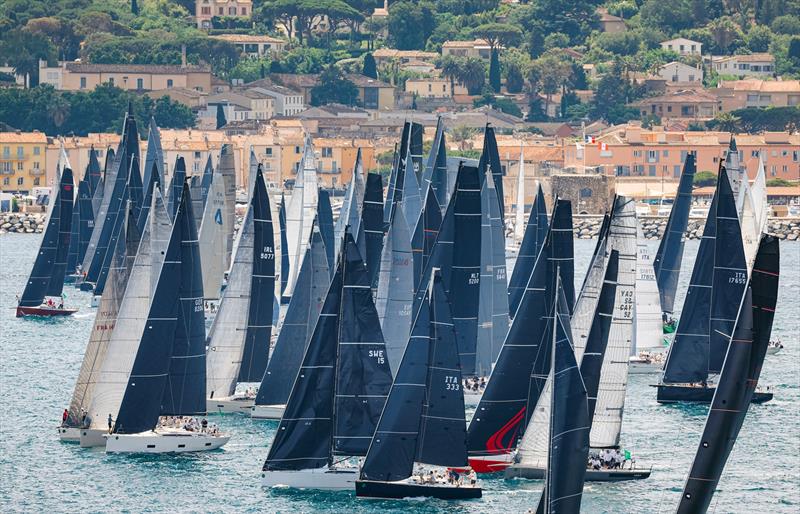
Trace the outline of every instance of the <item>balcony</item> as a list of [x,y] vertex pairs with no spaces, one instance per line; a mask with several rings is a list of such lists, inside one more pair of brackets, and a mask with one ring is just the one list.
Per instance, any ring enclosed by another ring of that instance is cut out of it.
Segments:
[[40,176],[45,175],[46,170],[41,168],[34,168],[29,170],[29,174],[32,176]]

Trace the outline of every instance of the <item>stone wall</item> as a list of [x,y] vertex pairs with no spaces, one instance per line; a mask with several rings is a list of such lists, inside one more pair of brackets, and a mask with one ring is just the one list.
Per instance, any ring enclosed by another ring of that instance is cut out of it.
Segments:
[[[769,218],[766,232],[781,239],[796,240],[800,238],[800,218]],[[574,231],[577,238],[588,239],[596,236],[602,221],[602,217],[598,216],[574,215],[573,220]],[[644,236],[648,239],[661,239],[666,228],[668,218],[655,216],[641,216],[640,219]],[[686,233],[687,239],[699,239],[702,235],[705,222],[705,218],[690,219]]]
[[11,232],[18,233],[40,233],[44,230],[46,214],[42,213],[33,213],[29,214],[23,213],[3,213],[0,217],[0,234]]
[[615,178],[604,175],[588,175],[558,174],[549,178],[551,195],[571,201],[573,213],[600,214],[608,209],[614,196],[615,184]]

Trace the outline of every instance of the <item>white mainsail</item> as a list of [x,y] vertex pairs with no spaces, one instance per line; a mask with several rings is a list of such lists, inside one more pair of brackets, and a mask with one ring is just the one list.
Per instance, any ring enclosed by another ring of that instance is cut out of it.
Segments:
[[310,239],[313,225],[317,212],[318,190],[318,183],[316,165],[312,140],[307,136],[302,157],[286,212],[286,225],[287,251],[289,259],[288,281],[284,293],[284,297],[291,297]]
[[663,349],[663,325],[659,293],[652,261],[648,247],[642,231],[641,224],[637,222],[637,249],[635,295],[633,342],[631,346],[631,354],[635,355],[640,351],[659,351]]
[[517,181],[516,204],[514,231],[514,239],[517,241],[522,241],[525,230],[525,190],[524,183],[525,179],[524,172],[524,154],[522,144],[520,147],[520,160]]
[[119,411],[146,322],[152,294],[151,289],[151,275],[158,275],[168,239],[158,240],[151,238],[171,231],[170,217],[160,191],[154,191],[150,222],[145,227],[112,335],[109,341],[105,357],[96,374],[95,393],[87,409],[91,421],[90,428],[101,429],[106,428],[106,418],[110,413],[114,418]]
[[207,398],[222,398],[234,394],[240,370],[245,340],[249,309],[252,279],[254,233],[253,212],[249,204],[238,236],[232,265],[227,286],[223,293],[219,308],[209,333],[207,356]]
[[607,258],[606,254],[607,238],[599,242],[599,246],[587,274],[586,279],[576,302],[571,321],[576,362],[580,363],[585,349],[588,336],[597,306],[604,279]]
[[634,201],[619,196],[617,202],[623,202],[621,209],[615,209],[611,221],[608,238],[607,249],[619,251],[619,267],[614,312],[612,319],[608,342],[601,370],[597,400],[590,437],[590,446],[597,448],[614,447],[619,445],[628,375],[629,356],[632,342],[636,276],[636,218]]
[[552,366],[544,387],[538,399],[537,404],[521,441],[518,447],[517,462],[527,467],[546,469],[548,465],[550,430],[550,421],[552,405],[552,393],[553,373]]
[[363,171],[363,165],[360,147],[356,157],[352,178],[346,189],[345,197],[334,228],[335,254],[338,256],[346,226],[350,226],[350,231],[357,239],[363,207],[363,202],[365,190],[365,183]]
[[202,270],[204,299],[219,300],[223,277],[227,263],[227,255],[225,245],[225,218],[228,212],[226,204],[225,187],[223,177],[216,173],[212,175],[212,179],[198,234],[198,241]]

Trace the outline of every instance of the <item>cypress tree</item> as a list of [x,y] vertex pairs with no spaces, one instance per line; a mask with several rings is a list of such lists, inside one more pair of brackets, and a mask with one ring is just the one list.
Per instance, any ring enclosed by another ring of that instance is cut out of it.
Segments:
[[220,129],[225,126],[227,122],[224,111],[221,104],[217,104],[216,119],[216,129]]
[[377,73],[376,64],[374,57],[371,52],[364,55],[364,60],[362,74],[373,79],[378,79]]
[[131,0],[131,10],[132,14],[137,15],[139,14],[139,10],[137,0]]
[[489,82],[491,87],[494,92],[499,93],[501,89],[501,79],[500,66],[498,54],[497,50],[493,49],[491,53],[490,65],[489,72]]

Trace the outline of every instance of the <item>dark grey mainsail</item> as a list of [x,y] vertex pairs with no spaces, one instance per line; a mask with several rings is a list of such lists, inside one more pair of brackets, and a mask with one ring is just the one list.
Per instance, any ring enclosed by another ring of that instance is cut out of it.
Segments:
[[676,511],[680,514],[703,513],[707,511],[727,460],[732,450],[745,418],[759,378],[771,333],[778,293],[780,266],[778,239],[765,235],[761,240],[752,275],[743,297],[734,330],[696,454],[683,489],[683,495]]
[[413,232],[411,243],[414,261],[414,288],[415,292],[419,288],[423,272],[427,267],[429,261],[433,251],[442,221],[442,215],[435,192],[432,188],[428,187],[424,199],[424,206]]
[[318,204],[317,208],[318,214],[318,222],[320,231],[325,247],[325,251],[328,261],[328,267],[332,278],[332,276],[336,269],[335,260],[334,226],[332,210],[329,194],[327,190],[320,188],[318,194]]
[[150,271],[157,277],[144,326],[113,429],[115,433],[129,434],[152,430],[156,425],[162,410],[162,402],[170,373],[173,344],[180,307],[180,292],[183,275],[182,269],[184,254],[191,254],[191,240],[196,240],[194,221],[187,215],[189,196],[188,192],[182,195],[160,268]]
[[[230,265],[233,248],[234,234],[234,227],[236,195],[236,170],[233,145],[225,143],[221,149],[217,170],[224,178],[227,213],[223,218],[226,222],[226,268]],[[282,246],[286,252],[287,246]]]
[[[484,131],[484,138],[483,149],[478,167],[481,170],[489,168],[494,179],[501,218],[505,216],[504,203],[503,172],[495,135],[494,128],[487,124]],[[569,296],[567,298],[569,302]]]
[[470,457],[491,458],[508,454],[516,448],[517,442],[524,432],[545,382],[551,363],[550,352],[544,350],[550,343],[550,326],[546,319],[551,312],[554,295],[556,268],[564,262],[565,256],[557,253],[564,250],[563,245],[555,244],[558,237],[555,233],[556,228],[571,225],[571,203],[564,200],[556,200],[553,215],[553,221],[546,237],[545,242],[536,262],[484,393],[468,428],[468,448]]
[[40,247],[24,290],[18,302],[18,307],[37,307],[41,305],[46,297],[60,297],[62,292],[70,243],[74,188],[72,170],[66,166],[63,170],[58,182],[59,186],[57,191],[50,201],[47,225],[45,229]]
[[405,122],[401,136],[399,149],[395,146],[395,153],[393,165],[388,181],[386,200],[383,207],[383,217],[384,225],[388,226],[391,220],[392,213],[395,208],[395,204],[402,199],[403,184],[405,173],[405,166],[410,140],[411,122]]
[[422,187],[432,190],[439,206],[440,216],[446,209],[450,195],[447,178],[447,162],[444,120],[440,116],[437,121],[437,126],[431,149],[423,176]]
[[89,162],[86,169],[84,178],[88,184],[90,197],[93,197],[102,181],[101,168],[97,157],[97,153],[92,144],[89,151]]
[[665,232],[658,247],[653,264],[659,291],[662,311],[671,314],[674,308],[674,304],[684,250],[685,232],[687,228],[692,199],[692,188],[696,169],[694,153],[688,153],[686,157],[676,196],[671,209]]
[[485,168],[481,188],[481,238],[480,301],[479,305],[475,373],[479,376],[488,376],[496,359],[507,333],[509,324],[508,291],[508,280],[506,274],[505,247],[505,232],[493,179],[490,168]]
[[391,377],[372,299],[367,271],[351,235],[346,231],[336,271],[294,384],[277,433],[263,467],[263,471],[313,469],[332,464],[334,455],[361,456],[365,454],[391,385]]
[[326,252],[322,237],[315,221],[312,230],[311,241],[302,264],[293,295],[290,300],[284,320],[255,401],[255,405],[283,405],[288,400],[293,380],[297,373],[324,301],[330,282]]
[[434,270],[433,279],[425,290],[406,349],[361,471],[361,480],[398,481],[412,476],[414,462],[451,467],[462,467],[466,465],[466,444],[463,394],[458,349],[449,308],[449,304],[439,270]]
[[289,258],[287,250],[288,243],[286,233],[286,207],[284,194],[282,192],[279,210],[279,221],[281,245],[281,255],[280,292],[282,296],[288,282],[289,266]]
[[383,186],[380,174],[374,173],[368,173],[366,182],[361,220],[357,237],[357,243],[360,252],[363,256],[369,272],[372,288],[376,290],[378,281],[381,253],[382,255],[384,233],[383,212],[384,207],[383,200]]
[[246,332],[238,381],[243,382],[258,382],[263,378],[267,365],[272,332],[275,282],[275,260],[274,237],[271,208],[260,164],[255,179],[251,203],[253,230],[253,248],[250,293]]
[[183,234],[181,244],[180,283],[178,293],[178,310],[167,382],[164,391],[161,415],[202,415],[206,413],[205,391],[206,379],[205,325],[203,299],[203,281],[197,232],[188,184],[184,183],[182,195],[186,197],[178,205],[185,210],[181,218],[176,218],[176,224]]
[[79,259],[79,254],[81,247],[81,196],[87,196],[89,209],[91,213],[91,198],[89,195],[89,190],[88,177],[85,175],[78,184],[77,192],[74,197],[72,212],[72,217],[70,227],[71,229],[66,264],[66,276],[74,275],[78,261],[82,262],[82,258]]
[[591,419],[587,407],[587,394],[580,371],[576,362],[571,340],[570,315],[569,309],[559,278],[558,299],[556,303],[554,320],[551,375],[552,379],[552,390],[550,418],[550,440],[544,488],[536,513],[550,514],[561,513],[579,513],[580,509],[589,448],[589,436]]
[[150,172],[145,174],[146,179],[143,183],[143,200],[137,223],[140,232],[144,231],[144,225],[148,222],[151,206],[151,200],[155,191],[162,189],[162,176],[159,165],[154,162],[151,166]]
[[183,157],[179,156],[176,160],[168,190],[168,209],[174,220],[178,205],[180,204],[180,196],[184,188],[184,183],[187,177],[185,161]]
[[517,257],[508,285],[509,305],[509,312],[512,318],[517,309],[529,277],[543,245],[548,229],[548,221],[544,196],[540,184],[535,199],[531,209]]
[[[155,173],[159,177],[164,177],[164,158],[159,129],[153,117],[151,117],[149,124],[148,138],[143,170],[143,183],[146,197],[147,189],[152,180],[151,174]],[[149,206],[149,201],[144,204]]]

